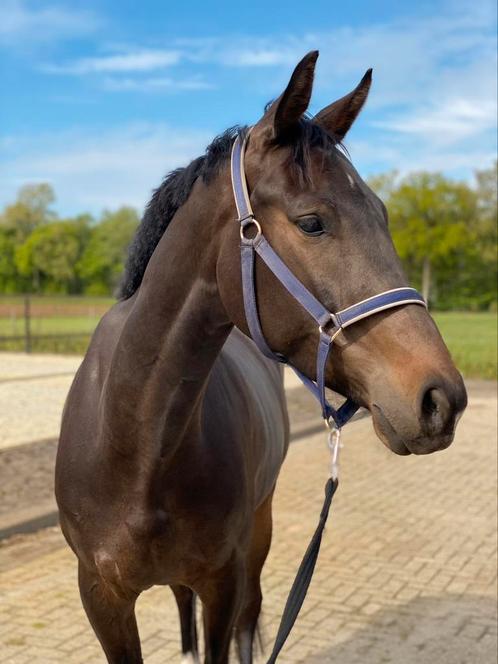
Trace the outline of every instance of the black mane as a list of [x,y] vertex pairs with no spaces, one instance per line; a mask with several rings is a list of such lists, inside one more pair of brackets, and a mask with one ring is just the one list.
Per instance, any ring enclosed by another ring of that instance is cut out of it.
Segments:
[[[130,245],[124,272],[118,291],[118,297],[123,300],[129,298],[138,290],[148,263],[154,251],[175,213],[186,201],[197,178],[201,177],[207,182],[215,176],[230,156],[232,145],[237,135],[245,136],[248,128],[236,126],[228,129],[214,140],[207,148],[205,154],[193,160],[188,166],[174,170],[167,175],[160,186],[154,190],[152,197],[145,210],[142,220]],[[309,180],[311,149],[315,147],[328,151],[339,142],[319,125],[307,117],[301,120],[298,131],[280,144],[288,144],[292,149],[289,166],[296,168],[299,180]]]

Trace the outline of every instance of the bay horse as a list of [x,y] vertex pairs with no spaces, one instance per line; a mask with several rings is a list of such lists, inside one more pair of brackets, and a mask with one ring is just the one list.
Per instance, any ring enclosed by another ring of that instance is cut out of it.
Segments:
[[[262,600],[260,576],[270,545],[272,526],[271,504],[276,481],[287,451],[289,431],[281,368],[259,352],[250,337],[244,313],[239,252],[240,240],[230,176],[230,150],[237,136],[248,136],[245,129],[235,127],[213,141],[203,156],[170,174],[152,196],[131,247],[122,286],[121,299],[100,321],[70,390],[64,410],[56,466],[56,494],[63,533],[77,557],[80,595],[90,622],[110,663],[132,664],[143,661],[134,608],[139,594],[154,585],[170,585],[178,604],[184,661],[199,662],[195,617],[195,597],[202,601],[206,664],[226,664],[233,633],[242,664],[252,663],[253,640]],[[245,165],[250,201],[271,245],[303,284],[333,311],[381,291],[406,285],[406,279],[390,238],[385,207],[358,175],[340,145],[366,100],[371,80],[370,69],[354,91],[323,109],[314,119],[306,115],[318,52],[311,52],[296,67],[285,90],[256,123],[247,141]],[[431,317],[423,307],[407,305],[378,313],[344,330],[335,343],[326,368],[326,385],[370,410],[378,437],[396,454],[425,454],[447,447],[453,438],[456,421],[467,403],[464,385]],[[262,329],[269,347],[287,358],[306,376],[315,380],[316,326],[258,258],[256,262],[257,303]]]

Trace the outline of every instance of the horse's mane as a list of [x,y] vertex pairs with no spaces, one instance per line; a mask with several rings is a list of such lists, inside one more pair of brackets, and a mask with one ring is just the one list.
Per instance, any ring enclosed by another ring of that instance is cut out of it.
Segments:
[[[175,213],[187,201],[196,178],[202,177],[205,182],[209,182],[220,170],[230,156],[232,145],[237,136],[245,137],[248,127],[234,126],[215,138],[207,148],[205,154],[195,159],[187,166],[174,170],[167,175],[160,186],[154,190],[152,197],[145,210],[142,220],[130,245],[124,272],[118,291],[118,297],[123,300],[129,298],[138,290],[148,263],[154,251]],[[310,180],[311,147],[319,147],[327,151],[340,142],[312,119],[306,116],[300,122],[298,131],[285,141],[292,149],[288,167],[294,168],[300,180]]]

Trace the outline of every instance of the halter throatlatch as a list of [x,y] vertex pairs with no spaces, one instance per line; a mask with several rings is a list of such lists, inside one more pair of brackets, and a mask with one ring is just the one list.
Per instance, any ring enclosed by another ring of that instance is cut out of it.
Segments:
[[[325,372],[330,349],[335,338],[343,329],[364,318],[393,307],[411,304],[426,305],[424,299],[415,289],[406,287],[388,290],[334,313],[325,308],[307,288],[298,280],[268,243],[254,214],[250,203],[244,168],[244,155],[247,138],[242,142],[238,136],[233,143],[231,159],[231,174],[233,191],[240,224],[242,281],[245,312],[248,327],[253,340],[264,355],[272,359],[289,365],[320,403],[323,417],[329,428],[341,428],[352,417],[359,407],[354,401],[348,398],[336,411],[325,397]],[[259,319],[255,287],[255,253],[259,256],[280,282],[317,323],[318,341],[316,360],[316,382],[310,379],[290,364],[284,356],[271,350],[265,339]]]
[[[426,305],[424,299],[415,289],[403,287],[386,291],[366,299],[335,313],[330,313],[293,274],[265,239],[262,229],[251,208],[244,169],[244,154],[247,138],[242,143],[238,136],[233,145],[231,159],[231,174],[233,191],[240,225],[242,282],[245,313],[248,327],[253,340],[264,355],[276,361],[289,364],[304,384],[320,402],[323,417],[329,430],[329,446],[331,450],[331,471],[325,487],[325,498],[317,527],[302,561],[286,602],[275,642],[267,664],[274,664],[294,624],[309,587],[318,555],[322,536],[332,500],[338,485],[338,458],[341,428],[360,407],[349,397],[336,411],[325,398],[325,371],[330,350],[335,337],[346,327],[364,318],[387,309],[408,304]],[[318,345],[316,359],[316,382],[310,379],[290,364],[284,356],[271,350],[265,339],[259,318],[255,287],[255,257],[256,253],[280,282],[317,323]]]

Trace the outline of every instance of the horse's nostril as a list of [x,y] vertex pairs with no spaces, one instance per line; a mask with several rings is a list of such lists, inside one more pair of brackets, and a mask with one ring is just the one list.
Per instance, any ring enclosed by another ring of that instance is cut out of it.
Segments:
[[437,434],[442,432],[448,422],[451,415],[451,406],[449,400],[444,391],[440,388],[428,388],[424,394],[421,403],[421,415],[423,420],[428,427],[431,434]]
[[429,389],[424,395],[422,402],[422,412],[427,415],[431,416],[439,411],[439,401],[437,393],[439,391],[435,389]]

